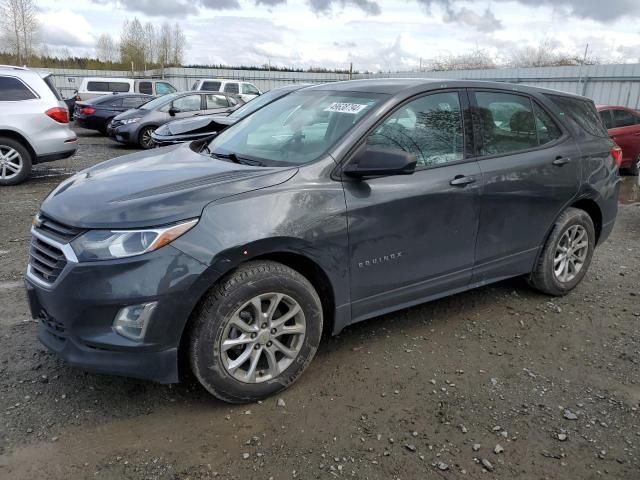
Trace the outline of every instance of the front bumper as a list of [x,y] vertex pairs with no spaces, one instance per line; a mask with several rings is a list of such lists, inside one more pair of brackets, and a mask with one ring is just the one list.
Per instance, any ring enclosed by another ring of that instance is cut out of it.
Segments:
[[[165,383],[178,382],[178,349],[183,331],[190,314],[206,287],[202,279],[207,267],[170,245],[153,252],[121,260],[79,263],[69,261],[55,281],[48,285],[28,270],[25,281],[32,316],[39,321],[38,337],[43,344],[71,365],[96,372],[147,379]],[[143,340],[135,342],[113,331],[113,320],[123,306],[152,302],[158,302]]]
[[114,127],[111,123],[107,128],[107,133],[109,137],[120,143],[127,144],[137,144],[140,128],[140,123],[134,123],[132,124],[116,126]]

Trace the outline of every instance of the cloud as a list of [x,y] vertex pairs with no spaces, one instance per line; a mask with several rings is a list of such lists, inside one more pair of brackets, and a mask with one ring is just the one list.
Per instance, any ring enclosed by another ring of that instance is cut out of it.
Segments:
[[[233,10],[241,8],[238,0],[198,0],[194,1],[190,0],[93,0],[91,2],[106,5],[112,5],[117,8],[122,8],[132,12],[138,12],[151,17],[184,17],[190,14],[197,14],[200,7],[212,10]],[[258,0],[261,1],[270,1],[268,0]]]
[[91,47],[96,42],[92,34],[92,28],[88,21],[81,15],[67,10],[60,10],[58,11],[43,11],[38,17],[41,27],[41,36],[43,43],[52,46],[71,47]]
[[492,32],[502,28],[502,22],[496,18],[493,12],[487,7],[483,14],[481,15],[465,7],[463,7],[456,11],[452,8],[448,9],[444,17],[444,21],[450,23],[460,23],[471,27],[481,32]]
[[280,5],[286,4],[288,0],[255,0],[255,6],[264,5],[268,7],[274,7]]
[[[598,22],[607,22],[619,19],[628,16],[634,16],[636,17],[640,15],[640,2],[636,0],[535,0],[517,0],[518,3],[532,7],[547,6],[553,8],[563,8],[567,10],[570,16],[594,20]],[[511,1],[513,0],[496,0],[500,2]]]
[[351,6],[359,8],[367,15],[375,16],[381,14],[381,10],[380,6],[376,1],[368,0],[308,0],[308,3],[312,11],[317,14],[329,15],[333,13],[334,7],[336,5],[340,8],[344,9],[347,6]]

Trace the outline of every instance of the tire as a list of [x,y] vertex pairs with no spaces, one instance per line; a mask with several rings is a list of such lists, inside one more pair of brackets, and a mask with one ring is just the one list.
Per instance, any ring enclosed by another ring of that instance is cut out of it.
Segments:
[[154,148],[155,143],[151,137],[151,133],[157,128],[153,126],[145,126],[140,132],[138,138],[138,142],[139,146],[143,149],[149,149]]
[[[591,262],[595,246],[595,229],[592,219],[585,211],[575,208],[568,208],[558,218],[529,278],[529,282],[533,287],[546,294],[557,296],[565,295],[575,288],[583,279]],[[566,260],[568,254],[574,261]]]
[[[286,388],[294,382],[312,361],[321,339],[323,318],[320,299],[310,282],[298,272],[282,264],[270,261],[254,261],[243,265],[228,275],[211,289],[194,313],[188,335],[188,355],[192,371],[201,384],[214,396],[229,403],[245,403],[259,400]],[[275,314],[269,314],[275,307]]]
[[110,123],[113,119],[115,117],[111,117],[111,118],[106,119],[103,125],[100,127],[99,132],[103,135],[107,135],[107,128]]
[[640,153],[633,161],[631,165],[628,170],[628,173],[633,176],[638,176],[640,173]]
[[33,159],[30,153],[23,144],[11,138],[5,137],[0,137],[0,186],[5,186],[16,185],[25,181],[29,176],[31,172]]

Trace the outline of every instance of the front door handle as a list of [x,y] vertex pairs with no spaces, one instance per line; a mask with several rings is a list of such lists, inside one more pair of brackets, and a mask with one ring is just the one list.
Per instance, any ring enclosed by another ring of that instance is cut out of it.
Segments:
[[571,162],[571,159],[558,156],[552,163],[556,166],[562,166]]
[[472,176],[457,175],[455,178],[450,181],[450,185],[455,186],[465,186],[476,182],[476,179]]

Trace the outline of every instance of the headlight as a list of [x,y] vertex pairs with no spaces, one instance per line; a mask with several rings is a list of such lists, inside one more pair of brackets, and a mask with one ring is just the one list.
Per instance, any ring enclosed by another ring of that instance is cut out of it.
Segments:
[[139,122],[141,119],[141,117],[136,117],[134,118],[130,118],[122,120],[121,121],[122,125],[125,125]]
[[90,230],[70,243],[79,261],[105,260],[129,257],[156,250],[170,243],[194,227],[198,223],[198,218],[165,227],[135,230]]

